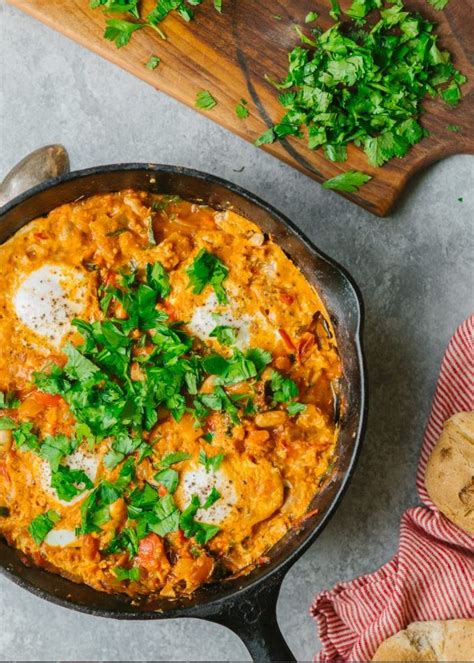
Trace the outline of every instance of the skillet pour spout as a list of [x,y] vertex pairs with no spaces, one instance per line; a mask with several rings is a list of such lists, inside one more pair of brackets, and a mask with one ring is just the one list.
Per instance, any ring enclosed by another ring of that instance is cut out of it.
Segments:
[[232,209],[255,222],[280,245],[319,293],[333,324],[343,368],[340,398],[344,404],[334,466],[309,506],[310,515],[298,528],[287,533],[268,553],[269,561],[246,575],[201,588],[193,595],[175,600],[161,599],[153,603],[138,603],[123,595],[101,593],[88,586],[76,584],[62,577],[23,563],[18,552],[0,540],[0,570],[15,583],[48,601],[93,615],[121,619],[161,619],[186,617],[211,620],[235,631],[243,640],[255,661],[288,661],[295,660],[280,632],[276,617],[276,603],[284,574],[318,536],[339,503],[355,466],[362,439],[366,416],[365,372],[361,345],[362,301],[358,290],[345,270],[315,247],[285,216],[246,190],[212,175],[175,166],[133,163],[97,167],[60,175],[29,189],[0,208],[0,243],[4,242],[25,224],[61,205],[83,197],[129,188],[173,195],[221,209]]

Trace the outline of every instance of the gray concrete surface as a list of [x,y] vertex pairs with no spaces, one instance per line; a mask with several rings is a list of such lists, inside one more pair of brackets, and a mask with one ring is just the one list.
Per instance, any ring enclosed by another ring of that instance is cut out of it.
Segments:
[[[310,660],[318,647],[316,631],[307,611],[315,593],[338,582],[376,569],[390,558],[397,547],[399,518],[404,510],[417,502],[414,482],[417,457],[443,351],[456,326],[473,310],[472,277],[474,198],[474,162],[471,156],[458,156],[445,160],[415,179],[390,219],[378,219],[318,185],[108,63],[11,8],[0,1],[0,179],[23,155],[44,144],[61,141],[69,150],[74,168],[124,161],[150,161],[185,165],[221,175],[255,192],[291,217],[320,248],[347,266],[362,290],[366,308],[365,341],[370,385],[370,412],[363,453],[353,480],[341,506],[324,533],[286,576],[278,604],[278,619],[284,634],[297,659]],[[0,577],[0,659],[5,660],[250,660],[242,641],[225,629],[208,623],[185,620],[156,623],[118,622],[89,617],[46,603]]]

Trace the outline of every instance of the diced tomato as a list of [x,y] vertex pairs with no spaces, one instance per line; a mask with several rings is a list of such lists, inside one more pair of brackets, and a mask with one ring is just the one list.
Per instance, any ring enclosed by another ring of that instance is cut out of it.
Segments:
[[4,480],[9,483],[11,482],[10,475],[9,475],[7,467],[5,463],[0,463],[0,477]]
[[41,568],[46,566],[46,561],[40,551],[34,551],[31,553],[31,557],[35,565],[36,566]]
[[84,556],[88,561],[92,561],[98,559],[99,540],[95,537],[90,534],[86,534],[83,539],[83,552]]
[[290,305],[295,302],[295,297],[289,293],[284,291],[283,290],[280,294],[280,298],[282,302]]
[[281,328],[278,331],[284,343],[287,348],[288,349],[293,352],[297,350],[293,342],[288,334],[285,330]]
[[118,275],[117,273],[109,270],[104,280],[105,285],[107,286],[111,285],[112,286],[117,287],[118,283]]
[[161,484],[160,484],[158,488],[158,493],[160,497],[161,497],[165,496],[168,492],[165,486]]
[[140,541],[138,554],[136,559],[139,566],[143,567],[150,571],[157,570],[161,564],[161,558],[164,553],[164,548],[162,539],[156,533],[151,533]]
[[63,400],[60,395],[54,395],[38,391],[36,391],[33,396],[36,402],[40,405],[47,408],[50,407],[54,407],[60,404]]
[[165,311],[168,314],[170,321],[176,321],[177,319],[176,314],[174,308],[169,301],[162,301],[161,306]]

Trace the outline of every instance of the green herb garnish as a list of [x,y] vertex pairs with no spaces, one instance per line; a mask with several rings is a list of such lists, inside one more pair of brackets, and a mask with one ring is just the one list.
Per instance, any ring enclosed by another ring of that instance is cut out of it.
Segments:
[[197,93],[196,100],[195,104],[196,108],[204,110],[210,110],[217,105],[217,101],[208,90],[202,90]]
[[351,193],[355,192],[372,177],[366,174],[358,171],[347,171],[328,180],[322,183],[323,188],[336,190]]
[[199,463],[205,467],[206,473],[209,473],[210,471],[217,472],[221,465],[224,459],[224,453],[219,453],[213,456],[208,456],[204,450],[200,450],[199,455]]
[[223,281],[227,278],[228,270],[226,266],[221,262],[217,256],[209,252],[205,249],[201,249],[195,258],[192,264],[186,271],[189,278],[189,284],[192,288],[193,294],[200,294],[208,283],[213,288],[219,303],[223,304],[227,303],[227,297],[223,285]]
[[137,567],[133,567],[129,569],[122,567],[114,567],[113,572],[116,576],[119,581],[123,581],[127,580],[134,581],[139,581],[140,577],[140,569]]
[[194,537],[196,541],[199,545],[203,545],[213,538],[221,529],[217,526],[200,522],[194,519],[197,512],[201,506],[200,501],[197,495],[193,495],[190,503],[186,509],[181,513],[179,525],[187,538]]
[[439,11],[444,9],[448,3],[450,1],[448,0],[428,0],[429,4],[431,4],[435,9]]
[[236,104],[235,110],[236,114],[239,119],[246,119],[249,115],[249,111],[247,107],[247,103],[248,103],[245,99],[241,98],[240,102]]
[[118,19],[108,19],[106,22],[106,28],[104,34],[104,38],[114,42],[117,48],[120,48],[128,44],[132,35],[135,31],[144,27],[144,24],[138,23],[133,23],[129,21]]
[[40,545],[47,535],[59,521],[61,517],[56,511],[51,509],[45,513],[38,516],[32,520],[28,528],[28,530],[36,545]]
[[[363,148],[371,165],[380,166],[394,157],[403,157],[409,149],[426,135],[418,120],[423,111],[422,103],[427,93],[455,106],[461,98],[461,86],[467,78],[452,65],[450,53],[439,48],[433,24],[419,15],[405,10],[401,0],[388,4],[380,0],[354,0],[345,13],[352,21],[340,23],[342,12],[337,0],[332,0],[331,16],[338,22],[324,32],[311,28],[312,39],[300,32],[305,48],[298,46],[290,52],[288,74],[282,82],[274,84],[281,93],[279,99],[286,112],[281,120],[256,140],[257,145],[267,144],[287,136],[306,136],[310,149],[323,148],[325,157],[333,161],[345,161],[347,157],[346,145],[353,143]],[[364,25],[368,13],[373,11],[377,22]]]
[[161,60],[159,56],[151,55],[146,63],[146,67],[151,70],[155,70],[158,66]]

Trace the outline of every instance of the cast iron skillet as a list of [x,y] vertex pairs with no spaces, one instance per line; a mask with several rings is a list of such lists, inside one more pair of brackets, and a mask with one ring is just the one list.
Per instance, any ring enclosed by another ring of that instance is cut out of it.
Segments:
[[232,208],[253,220],[265,231],[270,233],[320,293],[333,322],[344,369],[343,398],[346,407],[342,417],[337,453],[338,459],[330,477],[315,497],[310,507],[319,511],[304,521],[298,531],[290,532],[271,550],[269,563],[254,570],[248,575],[200,589],[192,597],[135,604],[125,596],[101,593],[85,585],[79,585],[40,569],[23,564],[17,551],[0,541],[0,568],[5,575],[22,587],[49,601],[93,615],[123,619],[159,619],[185,617],[206,619],[227,626],[241,637],[255,661],[295,661],[280,632],[276,618],[276,604],[282,580],[286,572],[316,538],[337,506],[353,471],[363,432],[365,417],[364,365],[361,345],[362,301],[359,292],[348,274],[335,262],[323,254],[282,214],[252,194],[235,185],[213,176],[196,171],[173,166],[134,163],[97,167],[60,176],[32,188],[20,195],[0,209],[0,244],[26,223],[60,205],[88,195],[131,188],[178,195],[183,198],[206,202],[216,208]]

